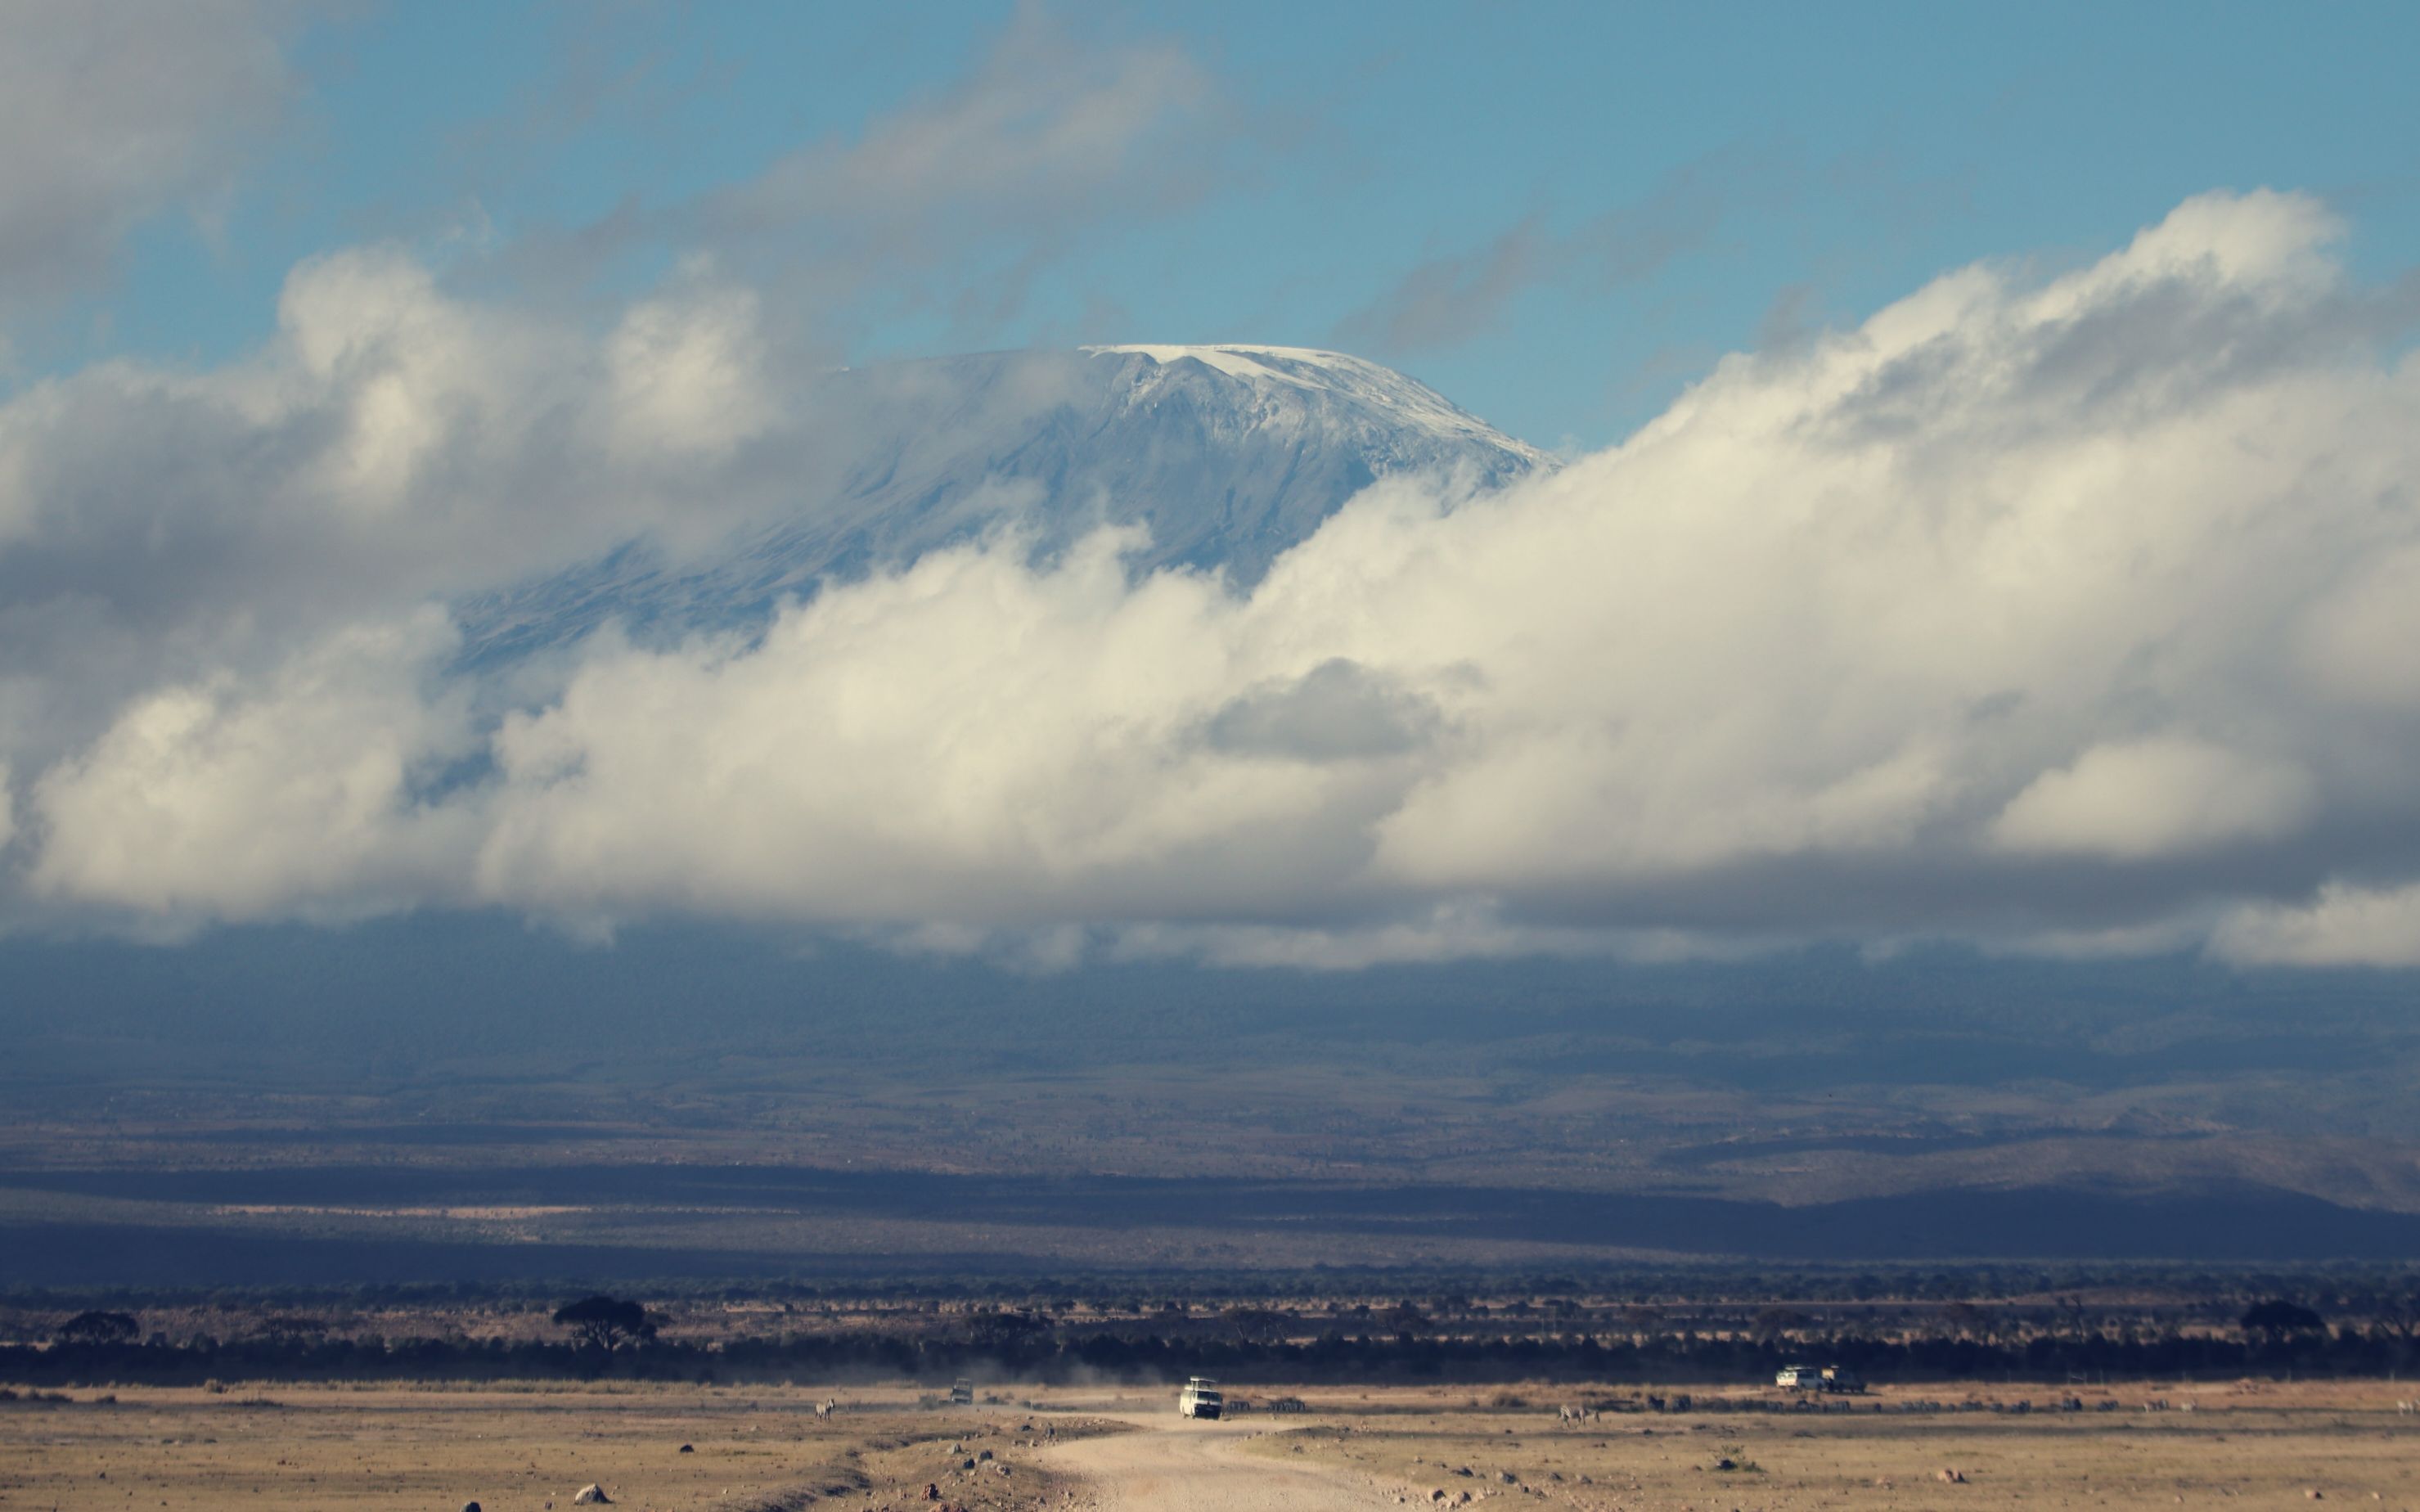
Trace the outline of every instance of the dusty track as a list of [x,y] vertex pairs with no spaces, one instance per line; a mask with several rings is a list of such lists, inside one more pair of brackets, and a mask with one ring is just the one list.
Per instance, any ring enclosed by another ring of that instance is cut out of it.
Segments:
[[1051,1469],[1083,1480],[1076,1505],[1089,1512],[1312,1512],[1316,1509],[1367,1507],[1391,1503],[1364,1481],[1323,1466],[1290,1464],[1251,1452],[1248,1443],[1270,1431],[1264,1426],[1235,1423],[1194,1423],[1170,1415],[1125,1416],[1142,1431],[1076,1442],[1046,1451]]

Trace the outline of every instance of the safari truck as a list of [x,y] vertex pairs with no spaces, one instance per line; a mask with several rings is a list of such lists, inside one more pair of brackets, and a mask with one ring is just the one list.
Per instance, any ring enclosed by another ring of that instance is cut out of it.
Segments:
[[962,1378],[954,1382],[950,1395],[951,1405],[971,1405],[974,1401],[974,1394],[971,1381]]
[[1179,1397],[1179,1412],[1182,1417],[1218,1420],[1222,1414],[1223,1398],[1215,1380],[1199,1377],[1189,1378]]
[[1811,1365],[1793,1364],[1783,1366],[1775,1377],[1776,1386],[1802,1391],[1838,1394],[1859,1394],[1866,1390],[1861,1377],[1853,1368],[1838,1365],[1828,1365],[1819,1369]]

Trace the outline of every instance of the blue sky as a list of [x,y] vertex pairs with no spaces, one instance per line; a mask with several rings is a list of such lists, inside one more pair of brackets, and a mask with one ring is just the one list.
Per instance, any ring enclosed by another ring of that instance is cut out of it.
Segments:
[[[2420,142],[2404,70],[2420,48],[2420,12],[2408,6],[1581,6],[1334,4],[1057,8],[1022,23],[1059,28],[1069,49],[1171,48],[1196,68],[1216,102],[1201,134],[1126,210],[1092,204],[1032,258],[1023,288],[970,317],[877,294],[869,318],[825,333],[842,358],[1103,339],[1348,345],[1404,367],[1505,428],[1546,445],[1615,441],[1720,354],[1797,325],[1854,320],[1942,269],[1990,256],[2080,261],[2205,189],[2299,188],[2349,212],[2353,267],[2377,274],[2420,262]],[[256,344],[272,328],[278,288],[298,261],[347,246],[400,241],[466,282],[547,283],[513,248],[592,228],[622,210],[663,211],[754,177],[788,151],[854,141],[890,117],[958,91],[1020,19],[1009,4],[582,6],[420,3],[299,12],[278,25],[293,85],[274,120],[236,146],[205,210],[166,195],[132,227],[118,263],[15,333],[19,380],[119,352],[207,366]],[[641,227],[571,289],[606,301],[647,286],[695,246],[675,225]],[[1451,329],[1388,329],[1372,309],[1427,265],[1460,309]],[[937,278],[979,285],[1002,251],[971,223]]]

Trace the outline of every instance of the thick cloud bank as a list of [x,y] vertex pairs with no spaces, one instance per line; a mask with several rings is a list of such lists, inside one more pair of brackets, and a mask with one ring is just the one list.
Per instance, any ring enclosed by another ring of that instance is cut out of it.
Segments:
[[494,904],[582,928],[671,912],[763,918],[953,949],[1012,939],[1049,960],[1090,950],[1311,964],[1545,951],[1717,952],[1823,936],[1884,943],[1933,935],[2065,952],[2210,947],[2241,961],[2420,964],[2420,371],[2402,349],[2403,296],[2354,285],[2330,252],[2339,227],[2312,201],[2269,193],[2195,198],[2101,262],[2046,280],[1987,266],[1951,273],[1862,324],[1778,354],[1733,356],[1626,444],[1500,492],[1463,498],[1442,478],[1373,487],[1243,595],[1214,575],[1130,572],[1115,531],[1038,562],[1013,533],[820,592],[754,639],[646,648],[608,632],[563,661],[473,681],[432,600],[642,530],[690,531],[763,497],[768,458],[813,455],[812,420],[787,412],[782,368],[751,338],[744,290],[688,288],[644,306],[601,339],[466,308],[393,257],[342,258],[298,273],[281,344],[240,368],[191,378],[112,367],[27,393],[0,417],[0,615],[16,625],[0,686],[13,913],[173,931],[222,921]]

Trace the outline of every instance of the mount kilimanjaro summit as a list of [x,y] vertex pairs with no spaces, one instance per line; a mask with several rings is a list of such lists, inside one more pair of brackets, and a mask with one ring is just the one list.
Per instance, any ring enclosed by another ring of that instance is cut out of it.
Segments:
[[1223,569],[1238,586],[1255,584],[1272,562],[1378,477],[1409,473],[1445,473],[1485,490],[1554,465],[1548,454],[1497,430],[1412,378],[1356,357],[1300,348],[1222,346],[1125,346],[971,354],[839,370],[824,377],[801,401],[814,419],[768,492],[780,503],[723,536],[676,553],[651,540],[632,540],[592,561],[457,603],[470,662],[494,662],[565,643],[613,623],[643,641],[750,627],[828,578],[904,567],[925,553],[1014,523],[1044,556],[1101,524],[1143,526],[1149,541],[1130,558],[1137,571],[1171,565]]

